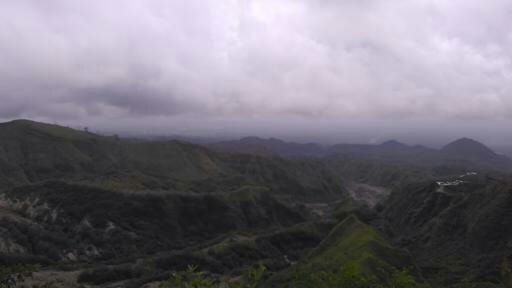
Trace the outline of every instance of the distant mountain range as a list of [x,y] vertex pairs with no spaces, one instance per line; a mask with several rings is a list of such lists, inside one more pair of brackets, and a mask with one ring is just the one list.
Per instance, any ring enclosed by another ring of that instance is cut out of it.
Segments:
[[392,161],[402,161],[420,165],[465,164],[474,165],[478,167],[501,169],[512,169],[512,160],[505,156],[495,152],[483,144],[475,140],[467,138],[462,138],[452,142],[439,149],[434,149],[419,145],[412,146],[393,140],[387,141],[380,144],[338,144],[330,146],[324,146],[314,143],[300,144],[302,143],[288,142],[274,138],[266,139],[255,137],[248,137],[237,140],[220,142],[208,145],[211,148],[218,150],[235,152],[240,153],[254,153],[262,155],[301,156],[325,156],[337,154],[373,159]]
[[315,143],[309,143],[305,144],[292,142],[288,142],[275,138],[266,139],[257,137],[246,137],[239,140],[226,141],[210,144],[209,146],[215,149],[226,151],[246,153],[255,153],[265,155],[275,154],[284,156],[299,155],[320,155],[325,153],[325,147]]

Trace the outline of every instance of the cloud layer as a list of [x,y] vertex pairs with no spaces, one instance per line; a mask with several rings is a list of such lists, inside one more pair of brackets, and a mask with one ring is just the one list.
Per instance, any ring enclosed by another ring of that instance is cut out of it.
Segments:
[[0,1],[0,118],[33,117],[55,120],[78,119],[148,119],[153,117],[210,119],[246,117],[265,118],[301,117],[307,119],[372,119],[492,119],[512,119],[512,2],[505,0],[482,1],[478,0],[351,0],[337,1],[297,0],[225,1],[203,0],[172,0],[74,1],[59,0],[37,1]]

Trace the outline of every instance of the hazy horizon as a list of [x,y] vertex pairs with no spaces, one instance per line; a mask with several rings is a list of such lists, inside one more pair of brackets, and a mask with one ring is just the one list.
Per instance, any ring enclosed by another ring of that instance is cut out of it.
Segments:
[[[109,136],[115,135],[126,138],[153,139],[177,139],[199,144],[218,143],[218,142],[238,140],[249,137],[255,137],[263,139],[276,139],[287,142],[307,144],[313,143],[324,146],[328,146],[338,144],[363,144],[378,145],[388,141],[397,141],[411,146],[420,145],[436,149],[440,149],[447,144],[462,138],[469,138],[478,141],[499,153],[512,157],[512,145],[496,141],[496,138],[473,137],[471,136],[472,125],[467,126],[456,134],[441,136],[444,134],[431,130],[430,133],[435,136],[435,140],[428,139],[429,134],[417,131],[414,133],[405,132],[392,134],[390,129],[382,130],[379,132],[374,132],[377,130],[347,131],[351,127],[351,123],[344,123],[343,126],[336,126],[332,128],[335,129],[341,127],[347,129],[345,133],[328,130],[323,130],[322,132],[331,134],[323,134],[305,133],[301,135],[294,134],[296,130],[289,133],[275,132],[263,129],[248,129],[256,133],[250,134],[233,133],[223,129],[197,130],[188,131],[187,129],[170,129],[168,125],[163,125],[158,129],[148,130],[131,128],[127,129],[103,129],[93,126],[65,123],[53,121],[44,123],[59,125],[79,130],[87,129],[88,131],[102,135]],[[17,119],[1,120],[0,123],[18,120],[44,121],[45,120],[35,119],[15,118]],[[375,134],[368,134],[372,131]],[[299,128],[304,130],[304,126]],[[228,124],[233,125],[232,121]]]
[[442,1],[426,0],[410,2],[401,0],[329,1],[145,1],[129,0],[121,2],[87,1],[27,1],[0,2],[0,53],[0,121],[24,118],[75,127],[87,126],[96,131],[129,135],[180,135],[191,137],[234,139],[250,136],[274,137],[290,141],[328,143],[376,143],[393,139],[409,144],[438,146],[462,137],[473,138],[493,147],[511,146],[512,104],[512,3],[508,1]]

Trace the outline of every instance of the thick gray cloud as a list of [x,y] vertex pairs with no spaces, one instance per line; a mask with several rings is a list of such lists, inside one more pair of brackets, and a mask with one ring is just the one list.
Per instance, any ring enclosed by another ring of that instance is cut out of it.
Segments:
[[163,126],[170,122],[197,129],[208,129],[214,123],[223,129],[230,123],[264,122],[273,119],[282,123],[317,122],[319,127],[326,123],[342,123],[349,120],[356,123],[397,122],[475,121],[508,121],[512,116],[512,2],[505,0],[417,0],[325,0],[263,0],[259,1],[171,0],[68,1],[64,0],[30,1],[0,1],[0,118],[26,117],[75,123],[93,123],[100,126],[116,128],[111,122],[136,123],[141,127]]

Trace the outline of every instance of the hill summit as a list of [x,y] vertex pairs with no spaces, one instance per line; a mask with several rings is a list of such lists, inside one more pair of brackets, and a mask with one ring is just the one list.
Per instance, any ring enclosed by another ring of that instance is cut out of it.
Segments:
[[475,140],[468,138],[461,138],[444,146],[441,151],[448,154],[460,157],[468,158],[487,159],[494,159],[500,156],[483,144]]

